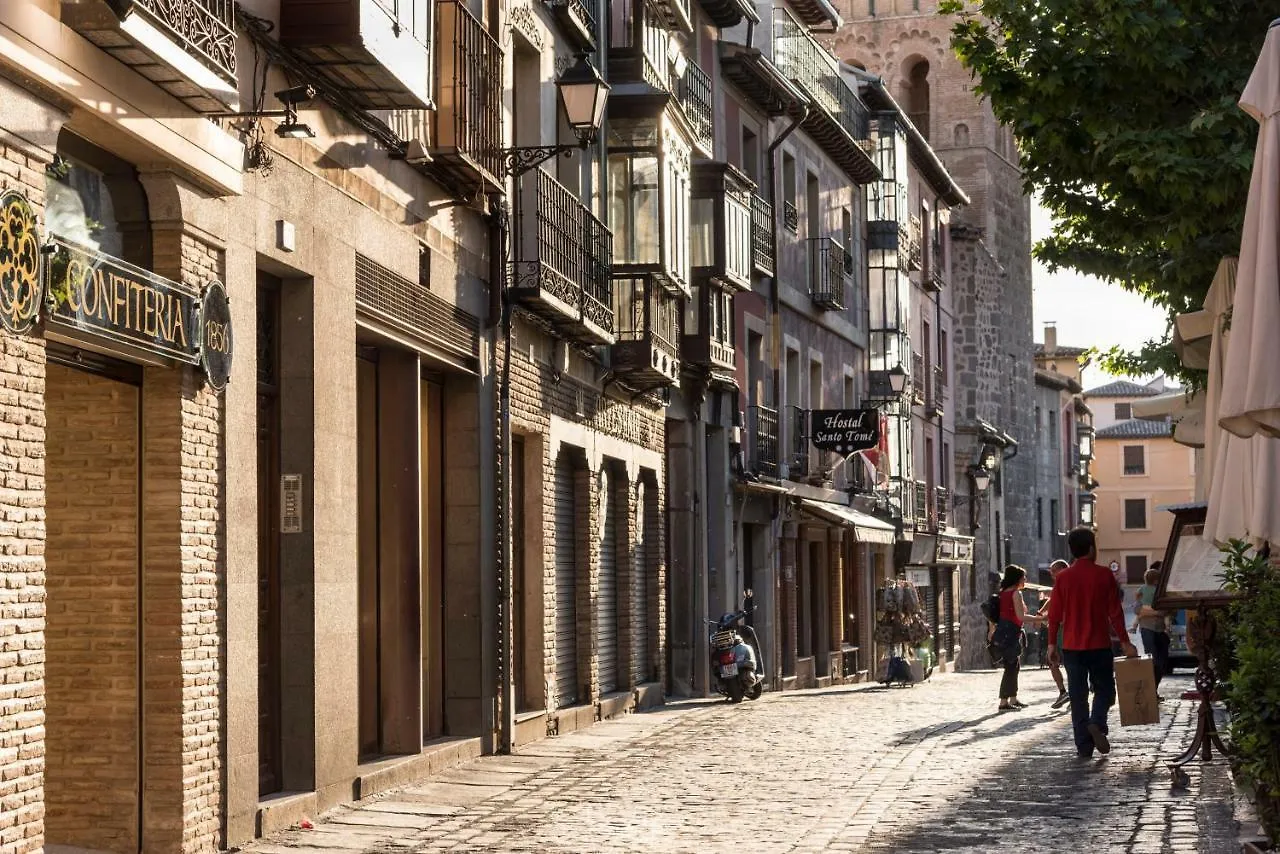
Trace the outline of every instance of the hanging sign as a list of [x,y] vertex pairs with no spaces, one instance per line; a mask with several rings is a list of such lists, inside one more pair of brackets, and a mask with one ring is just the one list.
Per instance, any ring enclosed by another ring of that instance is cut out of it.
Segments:
[[880,441],[880,420],[878,411],[874,409],[846,409],[842,410],[813,410],[810,416],[810,429],[812,443],[817,449],[845,454],[876,448]]
[[102,253],[75,245],[57,236],[51,236],[46,247],[46,297],[50,322],[133,346],[190,364],[199,362],[196,296],[175,283],[148,271]]
[[184,363],[201,365],[211,386],[218,391],[225,387],[231,368],[232,344],[229,302],[223,285],[215,280],[206,286],[201,299],[180,284],[121,260],[50,234],[44,248],[44,298],[49,323],[127,345]]
[[201,297],[199,318],[200,340],[200,361],[210,385],[216,390],[223,390],[229,378],[232,358],[232,338],[229,300],[223,285],[216,280],[207,284]]

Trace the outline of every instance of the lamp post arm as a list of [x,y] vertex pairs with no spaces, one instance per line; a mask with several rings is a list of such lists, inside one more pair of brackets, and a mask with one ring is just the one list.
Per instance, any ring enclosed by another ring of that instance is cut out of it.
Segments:
[[572,152],[585,148],[586,144],[563,144],[517,147],[503,149],[500,153],[503,163],[503,171],[507,177],[519,177],[544,162],[558,155],[569,156]]

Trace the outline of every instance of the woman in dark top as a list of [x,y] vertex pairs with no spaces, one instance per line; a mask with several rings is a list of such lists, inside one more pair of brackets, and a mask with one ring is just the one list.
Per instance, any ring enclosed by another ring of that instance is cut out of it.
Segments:
[[1044,617],[1028,613],[1022,593],[1026,583],[1026,569],[1012,564],[1006,567],[1001,583],[999,596],[1000,606],[999,621],[993,635],[993,641],[1000,650],[1004,671],[1000,686],[999,711],[1007,711],[1026,708],[1017,698],[1020,661],[1025,646],[1024,623],[1036,623],[1044,621]]

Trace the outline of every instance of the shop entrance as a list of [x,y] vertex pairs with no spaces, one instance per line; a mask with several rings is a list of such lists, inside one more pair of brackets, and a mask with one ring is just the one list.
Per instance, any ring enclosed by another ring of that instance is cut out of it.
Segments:
[[143,766],[141,759],[143,662],[142,584],[140,538],[141,368],[49,342],[46,388],[46,664],[45,851],[84,850],[131,854],[141,849]]

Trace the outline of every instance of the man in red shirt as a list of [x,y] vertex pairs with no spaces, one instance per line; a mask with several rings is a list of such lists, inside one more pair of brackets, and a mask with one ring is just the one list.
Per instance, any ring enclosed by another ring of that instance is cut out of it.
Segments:
[[[1048,633],[1048,658],[1051,663],[1063,662],[1066,671],[1076,747],[1080,758],[1091,758],[1096,747],[1100,754],[1109,754],[1107,715],[1116,693],[1111,633],[1122,639],[1121,648],[1126,657],[1136,657],[1137,650],[1128,639],[1121,600],[1115,579],[1110,570],[1096,563],[1096,540],[1092,530],[1081,527],[1070,531],[1066,541],[1075,561],[1057,576],[1050,602]],[[1088,699],[1090,684],[1094,693],[1091,711]],[[1057,645],[1059,626],[1062,630],[1061,651]]]

